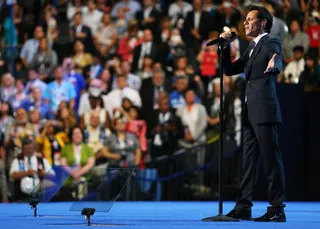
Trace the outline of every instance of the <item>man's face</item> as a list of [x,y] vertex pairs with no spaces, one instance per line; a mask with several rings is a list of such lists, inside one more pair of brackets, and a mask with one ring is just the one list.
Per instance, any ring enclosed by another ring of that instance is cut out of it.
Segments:
[[169,110],[170,106],[169,104],[169,100],[167,99],[162,99],[164,100],[160,100],[159,103],[159,109],[161,112],[165,112]]
[[130,73],[131,70],[129,62],[124,61],[123,63],[122,61],[121,67],[124,74],[126,74]]
[[57,67],[59,68],[56,68],[55,73],[55,79],[58,80],[62,80],[63,78],[64,73],[62,68],[61,67]]
[[74,18],[74,25],[78,26],[79,25],[82,23],[82,16],[78,14],[78,16],[77,14]]
[[44,37],[44,33],[42,27],[41,26],[37,26],[35,29],[34,34],[34,38],[38,40]]
[[164,80],[163,74],[161,72],[158,72],[154,73],[154,75],[152,79],[153,80],[153,84],[156,86],[161,86],[163,84]]
[[178,78],[176,85],[177,91],[182,92],[185,90],[186,90],[187,86],[187,80],[183,78],[179,79]]
[[73,70],[73,62],[71,58],[65,58],[63,63],[63,67],[67,72],[68,70],[68,72]]
[[99,115],[97,114],[92,114],[90,118],[90,125],[95,128],[99,126],[100,122]]
[[143,3],[145,7],[148,7],[152,6],[153,1],[151,0],[144,0]]
[[295,60],[299,60],[303,57],[303,53],[300,51],[295,51],[294,54],[294,58]]
[[95,10],[96,9],[96,5],[94,1],[90,0],[88,2],[88,6],[89,10]]
[[29,70],[28,74],[30,82],[31,81],[37,79],[38,76],[36,71],[32,69],[33,70]]
[[27,144],[23,145],[23,148],[22,148],[24,156],[25,156],[29,157],[33,155],[35,149],[34,148],[33,144]]
[[125,77],[118,77],[117,80],[118,87],[121,89],[125,88],[127,85],[127,79],[126,81]]
[[186,103],[191,104],[193,104],[195,101],[195,93],[194,92],[190,90],[191,91],[187,91],[187,93],[185,95],[185,99]]
[[144,30],[144,42],[149,42],[153,40],[153,36],[151,31],[147,29],[148,30]]
[[41,95],[41,90],[38,88],[34,88],[32,92],[32,97],[33,95],[34,100],[38,101],[41,100],[42,94]]
[[299,32],[300,30],[300,26],[298,22],[296,21],[292,21],[291,25],[290,26],[290,32],[295,33]]
[[262,25],[262,21],[259,20],[257,16],[258,15],[258,11],[256,10],[254,10],[249,12],[244,23],[245,27],[245,34],[248,36],[252,37],[256,37],[260,34]]

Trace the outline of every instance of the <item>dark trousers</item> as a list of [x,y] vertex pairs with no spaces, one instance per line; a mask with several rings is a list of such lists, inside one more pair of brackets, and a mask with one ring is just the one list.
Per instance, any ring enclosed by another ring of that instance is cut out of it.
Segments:
[[285,180],[284,171],[281,152],[278,146],[278,125],[274,123],[256,124],[249,121],[246,112],[247,109],[245,107],[244,134],[243,161],[242,164],[242,179],[240,183],[240,193],[237,199],[237,203],[236,208],[250,208],[252,205],[252,200],[253,190],[258,177],[259,166],[261,158],[264,166],[265,173],[268,183],[268,196],[271,207],[269,207],[270,211],[284,208],[283,202],[285,198]]

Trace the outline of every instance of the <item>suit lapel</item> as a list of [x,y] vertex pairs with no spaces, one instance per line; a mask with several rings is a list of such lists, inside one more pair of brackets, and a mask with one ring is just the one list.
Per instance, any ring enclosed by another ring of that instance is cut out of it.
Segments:
[[248,57],[248,60],[246,68],[246,74],[248,81],[250,77],[250,72],[253,60],[255,59],[261,48],[263,43],[264,43],[265,40],[269,38],[269,35],[264,35],[266,36],[263,36],[255,47],[250,57]]

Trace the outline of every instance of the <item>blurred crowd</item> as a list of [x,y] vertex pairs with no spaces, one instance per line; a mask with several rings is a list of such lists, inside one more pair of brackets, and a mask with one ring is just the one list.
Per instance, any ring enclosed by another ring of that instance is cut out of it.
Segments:
[[[238,36],[231,45],[231,56],[233,61],[242,56],[251,39],[245,36],[243,22],[251,4],[264,5],[275,17],[271,35],[282,40],[284,68],[278,78],[279,83],[303,84],[315,88],[319,87],[320,73],[319,51],[320,39],[320,12],[319,0],[273,0],[269,1],[233,0],[195,0],[191,1],[153,0],[17,0],[13,7],[13,24],[9,6],[5,0],[0,0],[0,74],[1,78],[0,97],[0,189],[3,201],[8,201],[8,192],[14,200],[20,200],[27,192],[24,181],[33,178],[41,179],[53,164],[74,166],[74,170],[70,172],[75,181],[81,180],[93,167],[130,167],[145,168],[149,160],[164,155],[170,155],[178,149],[194,147],[216,137],[219,131],[220,93],[219,64],[216,46],[206,47],[207,41],[218,38],[220,33],[227,30],[236,32]],[[241,141],[241,107],[245,76],[241,74],[230,77],[223,76],[225,105],[225,130],[239,146]],[[197,162],[203,162],[204,158],[198,158]],[[10,61],[14,57],[14,67]]]

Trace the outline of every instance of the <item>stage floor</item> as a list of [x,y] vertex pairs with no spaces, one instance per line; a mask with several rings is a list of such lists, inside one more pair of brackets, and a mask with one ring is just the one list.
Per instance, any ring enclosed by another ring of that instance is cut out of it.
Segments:
[[[287,223],[258,223],[250,221],[235,222],[231,223],[221,222],[202,222],[201,219],[205,217],[216,215],[218,211],[218,202],[116,202],[110,212],[106,213],[95,213],[91,221],[91,228],[104,227],[122,229],[127,229],[136,228],[143,229],[166,228],[185,229],[190,228],[195,229],[230,228],[234,229],[265,228],[287,228],[293,229],[297,228],[306,229],[313,228],[320,229],[320,202],[287,202],[286,215],[287,213]],[[87,227],[83,216],[80,213],[68,211],[71,203],[58,203],[39,203],[38,210],[39,217],[33,217],[33,211],[27,203],[21,204],[0,204],[0,228],[11,229],[21,229],[26,228],[30,229],[57,228],[61,228],[66,229]],[[263,202],[256,202],[253,211],[253,216],[256,217],[265,213],[267,203]],[[227,213],[233,206],[233,202],[226,202],[224,205],[224,213]]]

